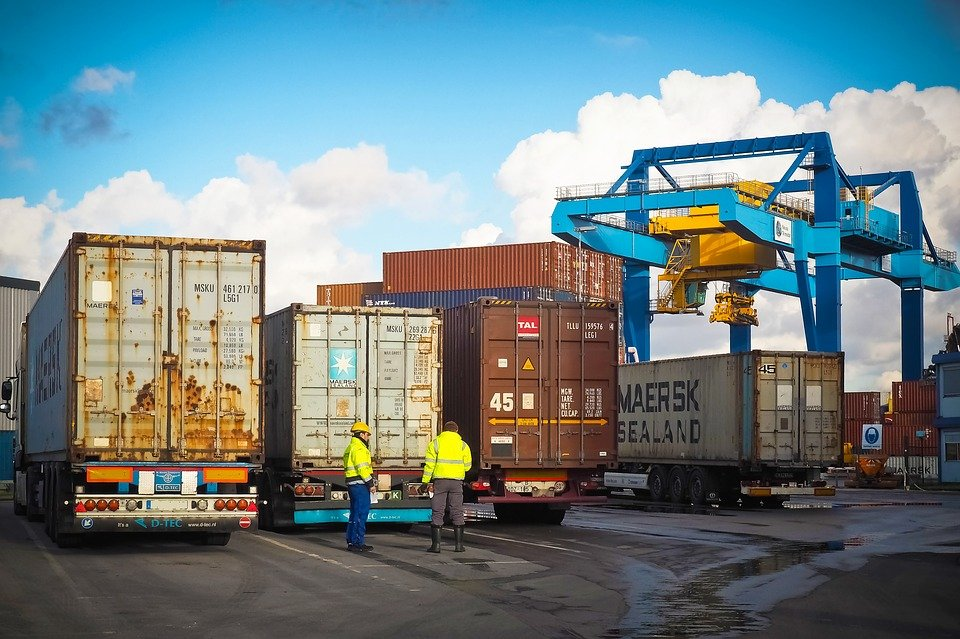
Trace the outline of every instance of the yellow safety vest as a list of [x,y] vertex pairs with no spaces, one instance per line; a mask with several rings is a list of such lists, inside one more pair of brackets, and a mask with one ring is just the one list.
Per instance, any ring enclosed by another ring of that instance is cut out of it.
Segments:
[[372,462],[370,453],[368,448],[358,437],[352,437],[344,453],[343,457],[344,471],[347,485],[365,483],[372,480]]
[[428,444],[422,482],[427,482],[437,479],[463,479],[472,466],[472,457],[470,448],[462,439],[458,433],[446,430]]

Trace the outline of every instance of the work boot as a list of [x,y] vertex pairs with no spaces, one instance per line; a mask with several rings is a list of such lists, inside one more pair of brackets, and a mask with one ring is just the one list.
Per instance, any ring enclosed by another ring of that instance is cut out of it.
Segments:
[[440,545],[441,539],[441,526],[431,525],[431,535],[432,545],[427,551],[433,553],[440,553],[441,551]]
[[454,552],[464,552],[465,550],[463,545],[464,525],[454,526],[454,531],[455,547]]

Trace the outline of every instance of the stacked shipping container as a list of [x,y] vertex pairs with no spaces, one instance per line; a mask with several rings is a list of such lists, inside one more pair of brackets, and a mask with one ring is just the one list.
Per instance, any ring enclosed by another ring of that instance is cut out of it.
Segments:
[[883,451],[890,455],[887,464],[887,471],[900,471],[907,470],[908,474],[926,479],[936,479],[938,475],[939,430],[932,426],[936,415],[936,386],[934,380],[916,380],[910,381],[894,382],[892,386],[891,411],[887,416],[889,421],[885,420],[883,435]]

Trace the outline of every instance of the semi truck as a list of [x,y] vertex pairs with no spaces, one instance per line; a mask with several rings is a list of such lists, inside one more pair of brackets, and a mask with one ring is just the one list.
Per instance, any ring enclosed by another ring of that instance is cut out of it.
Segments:
[[619,337],[617,305],[612,303],[532,302],[484,299],[444,311],[443,421],[456,421],[473,454],[473,467],[467,477],[465,500],[491,504],[499,520],[559,525],[572,504],[603,503],[608,497],[602,481],[603,473],[616,467],[616,384]]
[[265,320],[266,362],[264,390],[267,431],[265,467],[259,477],[261,493],[267,497],[260,521],[264,528],[281,529],[310,524],[347,523],[350,514],[342,459],[354,423],[361,420],[371,428],[370,446],[377,496],[367,520],[405,526],[430,521],[430,498],[420,494],[422,468],[427,444],[438,432],[441,373],[441,309],[340,307],[293,304],[269,315]]
[[22,326],[20,369],[3,386],[3,411],[18,420],[14,465],[14,511],[33,521],[44,521],[46,532],[59,547],[77,546],[88,536],[103,532],[197,532],[208,545],[226,545],[232,532],[257,528],[258,500],[254,475],[264,461],[260,391],[265,243],[256,241],[198,239],[74,233]]
[[746,352],[624,364],[619,367],[618,468],[604,476],[605,486],[649,495],[652,500],[695,504],[761,502],[777,507],[794,495],[831,496],[836,491],[819,478],[824,468],[838,464],[842,458],[843,353],[759,351]]

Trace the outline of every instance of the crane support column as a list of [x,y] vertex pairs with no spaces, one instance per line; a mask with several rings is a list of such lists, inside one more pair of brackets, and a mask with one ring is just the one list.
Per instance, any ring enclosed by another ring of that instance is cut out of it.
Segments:
[[623,326],[625,344],[626,348],[635,347],[639,361],[649,361],[651,356],[651,328],[652,314],[650,308],[650,270],[648,266],[633,264],[626,264],[624,268],[623,311],[624,315]]

